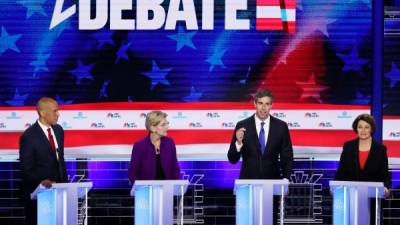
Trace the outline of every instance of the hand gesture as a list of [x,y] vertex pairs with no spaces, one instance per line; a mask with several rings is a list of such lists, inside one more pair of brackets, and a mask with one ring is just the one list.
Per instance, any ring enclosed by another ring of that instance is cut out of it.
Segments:
[[247,130],[243,127],[239,129],[236,131],[236,139],[239,145],[242,145],[243,144],[244,132]]

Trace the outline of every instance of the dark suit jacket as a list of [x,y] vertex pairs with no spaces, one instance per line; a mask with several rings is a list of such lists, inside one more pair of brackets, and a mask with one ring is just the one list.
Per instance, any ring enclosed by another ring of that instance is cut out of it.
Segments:
[[[274,117],[270,116],[270,125],[266,148],[263,155],[261,155],[259,144],[258,136],[255,124],[255,115],[250,117],[237,123],[232,139],[228,153],[228,158],[231,163],[237,163],[242,156],[242,164],[240,174],[240,179],[271,179],[290,178],[292,168],[293,154],[292,146],[289,131],[287,125],[285,122]],[[243,145],[240,152],[237,152],[236,147],[236,130],[243,127],[247,130],[244,133]]]
[[361,170],[359,159],[359,142],[358,138],[344,143],[343,150],[340,158],[339,167],[336,173],[335,180],[352,181],[362,181],[379,182],[383,182],[385,187],[390,188],[391,184],[391,180],[390,175],[388,169],[388,159],[385,146],[377,142],[373,141],[371,147],[367,160],[363,169]]
[[23,197],[29,199],[30,193],[34,191],[41,181],[47,179],[57,182],[67,182],[67,177],[64,159],[64,132],[61,126],[59,125],[52,126],[58,145],[58,150],[59,160],[57,160],[56,154],[52,151],[51,146],[46,135],[41,128],[37,121],[24,132],[20,138],[20,148],[19,155],[23,181]]
[[[128,171],[128,176],[132,184],[137,180],[156,180],[156,160],[155,147],[151,142],[149,136],[147,136],[135,143],[132,152],[130,164]],[[177,159],[176,149],[174,141],[168,137],[162,137],[160,145],[160,160],[164,175],[166,180],[173,179],[180,179],[180,170],[179,165]]]

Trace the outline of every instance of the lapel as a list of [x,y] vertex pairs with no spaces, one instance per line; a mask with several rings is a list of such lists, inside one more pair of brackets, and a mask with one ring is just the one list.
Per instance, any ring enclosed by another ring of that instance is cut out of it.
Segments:
[[[359,179],[362,171],[361,169],[359,157],[359,139],[357,138],[354,143],[353,146],[353,161],[355,164],[355,170],[357,179]],[[365,166],[364,167],[365,169]]]
[[248,134],[251,139],[249,144],[253,143],[255,144],[255,148],[259,155],[260,154],[261,154],[259,143],[259,140],[257,131],[255,123],[255,113],[251,118],[249,125],[249,132],[252,132]]
[[55,138],[57,142],[59,150],[60,150],[60,147],[61,149],[63,145],[62,141],[61,136],[59,133],[57,128],[55,127],[57,126],[52,126],[52,128],[54,132]]
[[274,140],[274,135],[278,133],[276,132],[271,132],[275,126],[275,119],[270,115],[269,114],[270,119],[270,123],[269,128],[267,140],[265,153],[266,152],[270,152],[270,149],[269,148],[271,145],[272,140]]
[[42,129],[41,128],[38,122],[37,122],[33,125],[36,131],[34,132],[38,138],[38,139],[40,142],[40,146],[43,146],[43,150],[51,153],[51,155],[55,158],[56,158],[55,153],[54,155],[49,141],[46,135]]
[[[375,145],[376,144],[372,139],[372,141],[369,153],[366,161],[364,167],[364,169],[360,171],[365,171],[367,168],[372,167],[373,162],[372,159],[377,159],[377,157],[375,156],[377,152],[376,153],[377,149]],[[370,164],[372,165],[369,165]]]

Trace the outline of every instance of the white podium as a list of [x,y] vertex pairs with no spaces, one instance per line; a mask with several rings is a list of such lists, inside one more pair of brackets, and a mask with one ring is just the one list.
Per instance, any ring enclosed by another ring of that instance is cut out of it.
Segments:
[[273,196],[277,195],[281,196],[280,217],[281,224],[283,224],[284,212],[284,195],[287,195],[289,181],[285,179],[281,179],[277,180],[235,180],[235,190],[234,190],[236,197],[236,225],[273,225]]
[[333,225],[370,225],[370,198],[375,198],[376,202],[374,212],[376,216],[375,224],[380,224],[380,203],[379,198],[384,197],[384,187],[382,182],[363,182],[341,181],[330,181],[330,188],[333,195]]
[[[38,225],[78,225],[78,198],[87,198],[88,191],[92,188],[93,184],[92,182],[83,182],[81,183],[54,183],[51,188],[47,188],[40,184],[31,195],[31,199],[37,199],[37,205]],[[85,212],[87,216],[87,201],[84,214]]]
[[[189,181],[187,180],[136,180],[131,190],[131,196],[135,196],[135,225],[173,225],[173,196],[183,196],[186,192]],[[181,206],[179,207],[182,212],[180,212],[181,218],[177,218],[183,222],[183,201],[180,201]]]

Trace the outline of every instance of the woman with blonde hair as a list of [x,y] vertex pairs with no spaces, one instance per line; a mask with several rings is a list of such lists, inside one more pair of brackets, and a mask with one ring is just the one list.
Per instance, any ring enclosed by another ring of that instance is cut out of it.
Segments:
[[169,127],[169,123],[167,120],[167,114],[161,111],[151,111],[146,116],[145,126],[148,133],[148,135],[137,142],[133,146],[130,164],[128,171],[129,179],[133,185],[136,180],[161,180],[180,179],[180,168],[177,160],[176,147],[174,142],[171,138],[166,136]]

